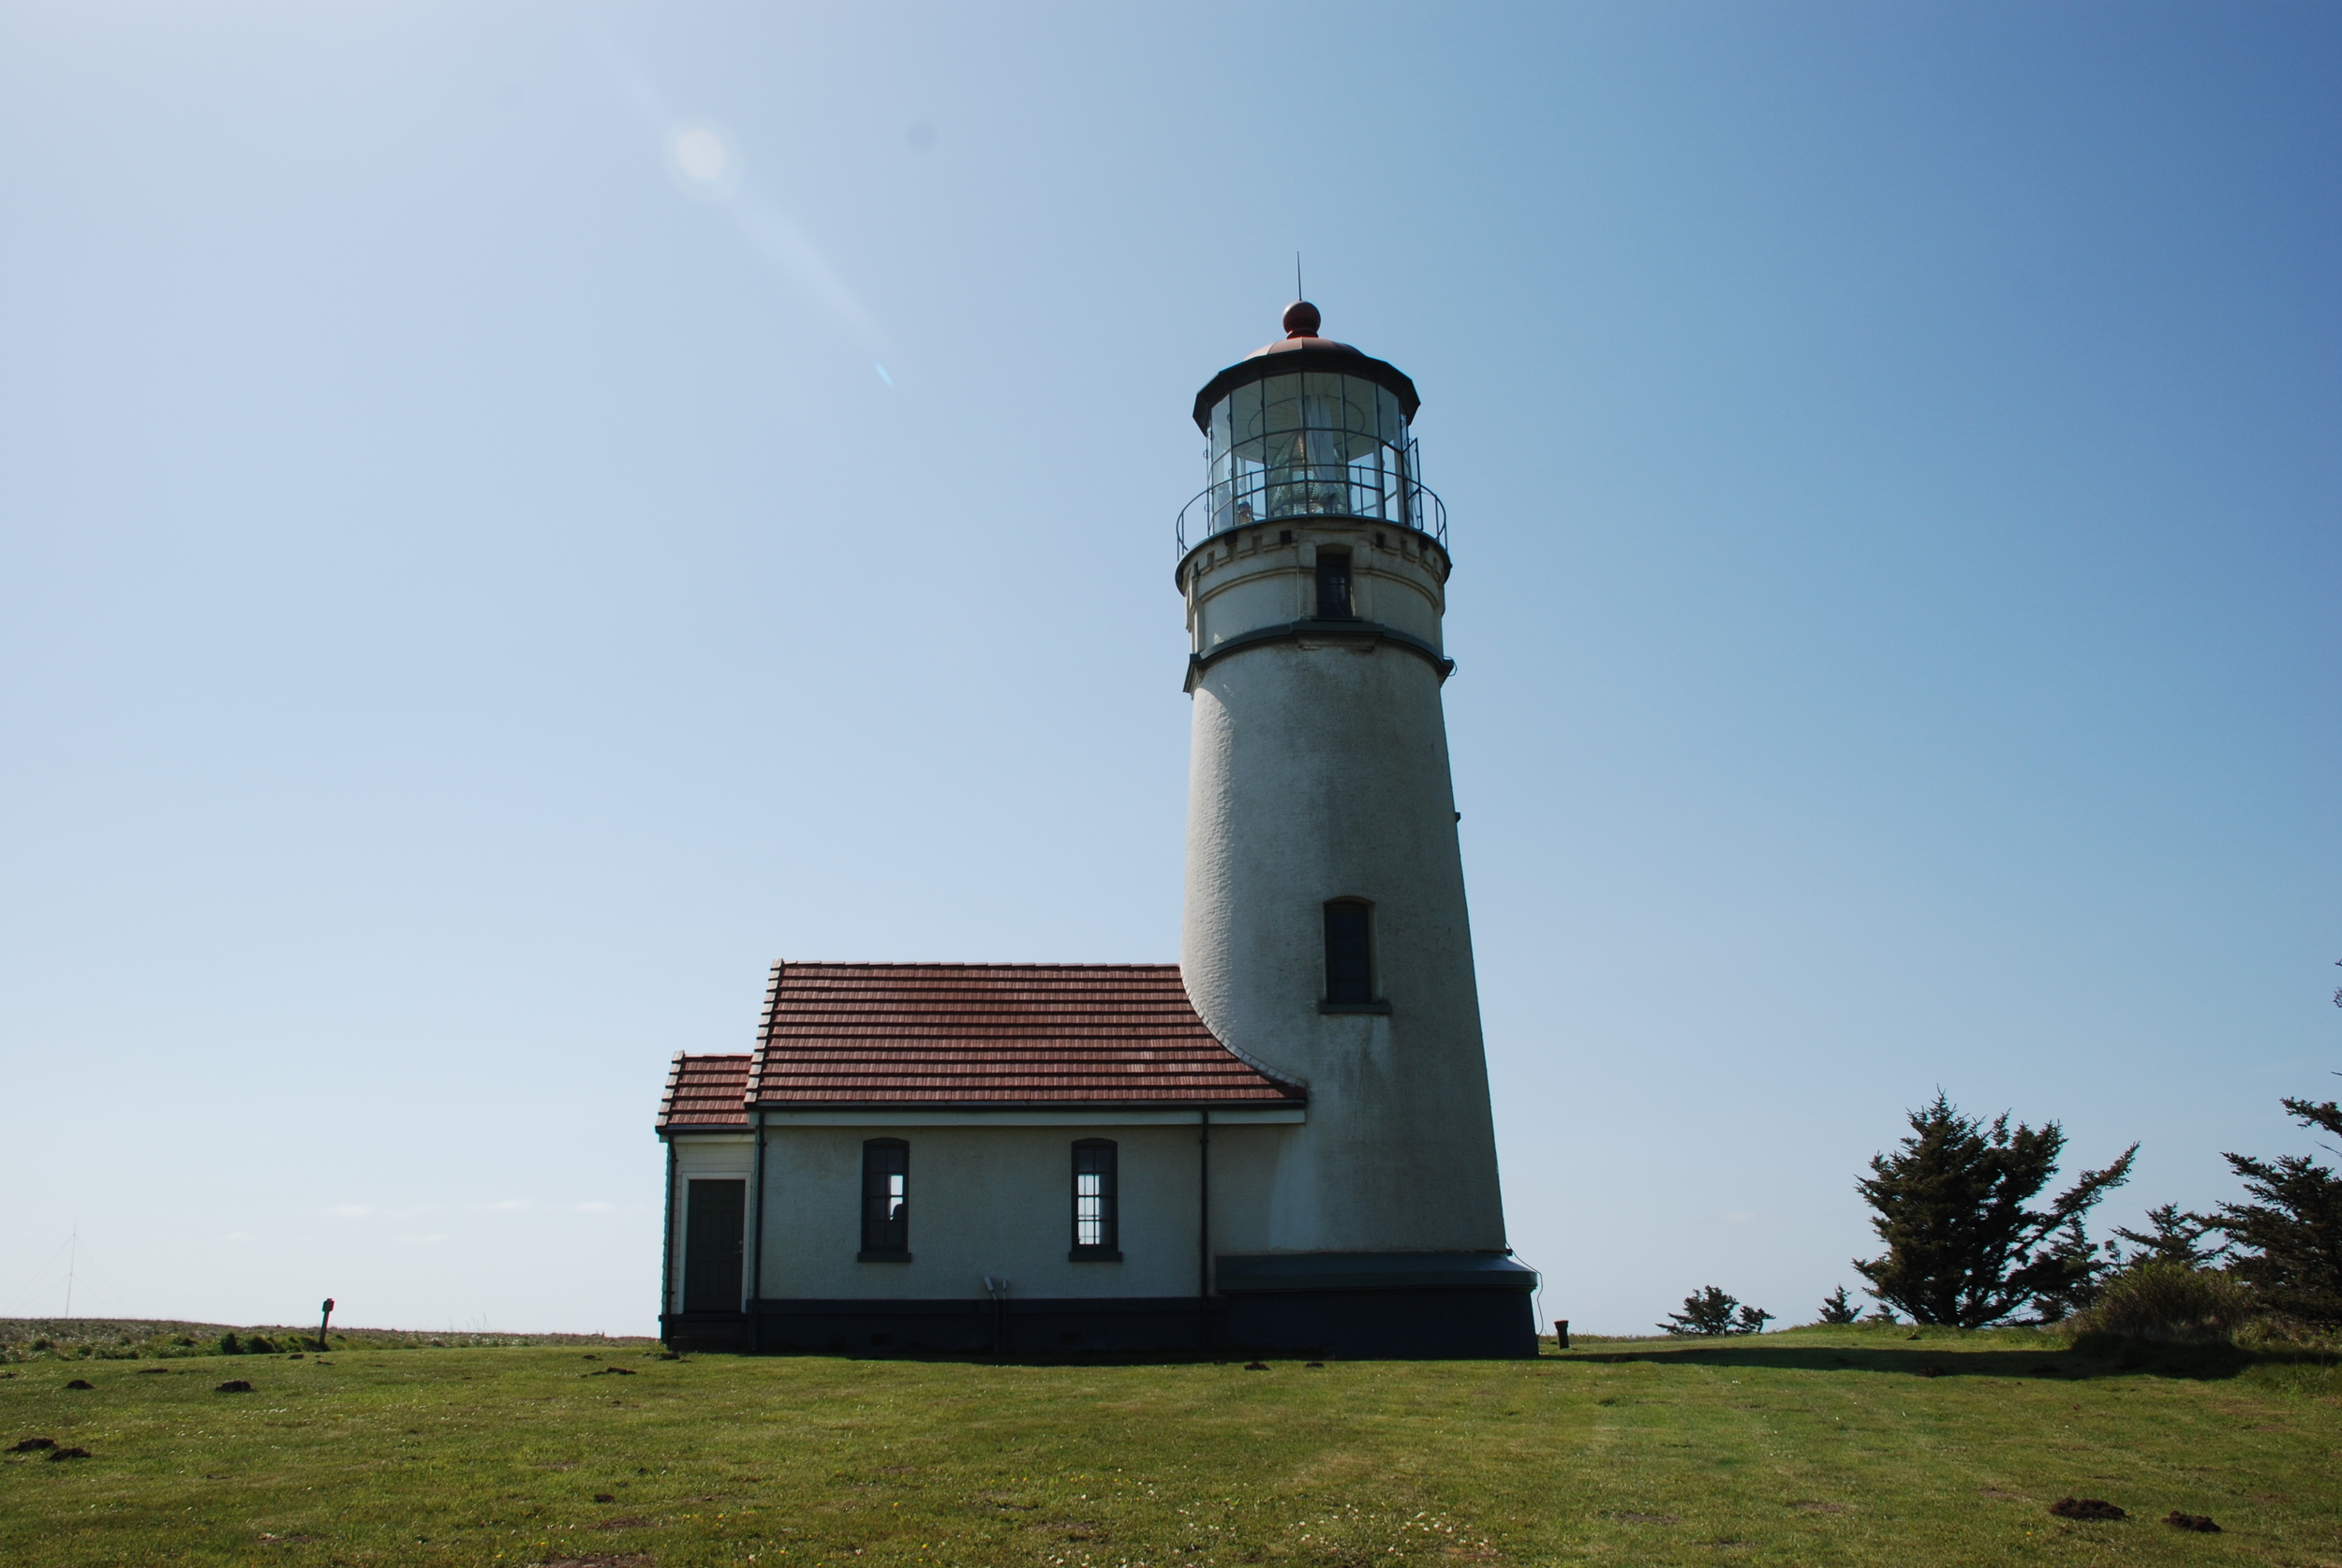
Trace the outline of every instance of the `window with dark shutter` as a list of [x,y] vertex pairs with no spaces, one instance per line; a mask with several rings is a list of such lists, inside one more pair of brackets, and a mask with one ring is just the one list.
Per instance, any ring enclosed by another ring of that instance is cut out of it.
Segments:
[[899,1139],[870,1140],[864,1144],[862,1247],[862,1261],[905,1261],[909,1258],[907,1203],[908,1144]]
[[691,1179],[687,1183],[683,1308],[685,1312],[737,1312],[742,1310],[742,1289],[746,1181],[734,1179]]
[[1351,558],[1347,552],[1320,549],[1316,560],[1317,619],[1352,619]]
[[1073,1145],[1073,1245],[1069,1257],[1075,1261],[1119,1261],[1117,1194],[1118,1146],[1110,1140],[1082,1140]]
[[1329,1004],[1371,1004],[1374,999],[1370,925],[1370,906],[1363,900],[1337,899],[1324,905],[1326,960],[1326,1002]]

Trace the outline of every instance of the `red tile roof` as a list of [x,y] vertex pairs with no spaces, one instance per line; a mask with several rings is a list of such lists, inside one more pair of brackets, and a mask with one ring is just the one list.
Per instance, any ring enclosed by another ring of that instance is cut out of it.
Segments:
[[659,1130],[746,1128],[748,1124],[745,1097],[752,1058],[746,1054],[692,1056],[678,1052],[673,1058],[658,1123]]
[[664,1131],[747,1128],[749,1107],[866,1107],[1301,1105],[1307,1092],[1252,1068],[1214,1038],[1193,1008],[1177,965],[1035,965],[780,963],[774,966],[755,1055],[675,1056],[658,1127]]
[[1049,965],[779,963],[774,966],[760,1043],[747,1085],[748,1102],[775,1106],[910,1106],[1302,1104],[1306,1092],[1252,1068],[1214,1038],[1194,1011],[1177,965]]

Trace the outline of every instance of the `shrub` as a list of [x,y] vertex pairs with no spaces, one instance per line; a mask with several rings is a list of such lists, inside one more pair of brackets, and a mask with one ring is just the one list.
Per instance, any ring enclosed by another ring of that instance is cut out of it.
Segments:
[[2097,1302],[2071,1320],[2077,1336],[2108,1335],[2135,1339],[2199,1343],[2224,1340],[2253,1317],[2252,1295],[2243,1283],[2223,1271],[2191,1268],[2178,1262],[2150,1257],[2120,1272],[2110,1280]]
[[243,1349],[235,1333],[230,1331],[223,1334],[219,1342],[219,1348],[222,1354],[232,1355],[244,1354]]

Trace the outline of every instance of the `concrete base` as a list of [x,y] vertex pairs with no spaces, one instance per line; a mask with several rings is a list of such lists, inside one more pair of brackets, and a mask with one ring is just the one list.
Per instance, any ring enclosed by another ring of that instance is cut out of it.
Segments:
[[1538,1354],[1530,1295],[1527,1292],[1480,1289],[1427,1289],[1388,1291],[1261,1293],[1223,1297],[1230,1309],[1227,1332],[1239,1346],[1293,1355],[1330,1355],[1349,1359],[1531,1359]]
[[753,1313],[672,1313],[662,1319],[662,1337],[675,1350],[708,1353],[918,1354],[1040,1356],[1089,1353],[1192,1355],[1202,1354],[1410,1359],[1527,1358],[1536,1354],[1535,1330],[1526,1292],[1462,1290],[1263,1293],[1209,1298],[1092,1298],[767,1300],[753,1304]]

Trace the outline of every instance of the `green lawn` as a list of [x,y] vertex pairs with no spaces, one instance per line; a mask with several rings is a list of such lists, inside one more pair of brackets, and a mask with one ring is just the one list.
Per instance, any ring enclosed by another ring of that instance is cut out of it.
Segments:
[[[0,1453],[0,1562],[153,1563],[1035,1564],[1043,1566],[1498,1562],[1978,1564],[2114,1562],[2342,1564],[2342,1378],[2317,1359],[2092,1359],[2024,1332],[1928,1337],[1871,1328],[1800,1330],[1725,1341],[1602,1341],[1518,1363],[1021,1365],[830,1358],[664,1358],[644,1343],[336,1350],[331,1355],[22,1360],[0,1369],[0,1449],[30,1436],[90,1449],[88,1459]],[[2130,1518],[2069,1524],[2045,1509],[2067,1493],[2113,1501]],[[2158,1521],[2172,1509],[2215,1516],[2221,1534],[2184,1533]],[[228,1378],[249,1379],[252,1394],[214,1392]]]

